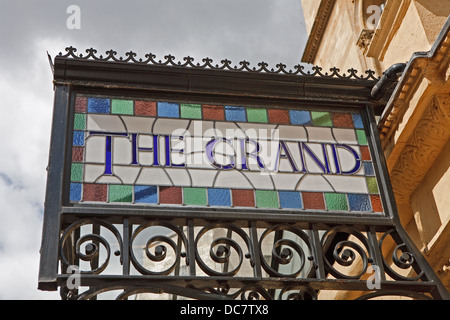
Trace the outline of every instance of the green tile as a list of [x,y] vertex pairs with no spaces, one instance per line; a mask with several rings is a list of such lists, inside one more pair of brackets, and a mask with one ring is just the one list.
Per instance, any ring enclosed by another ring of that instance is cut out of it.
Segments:
[[76,113],[74,119],[74,130],[83,130],[85,129],[86,121],[86,114],[82,114]]
[[348,206],[347,202],[346,195],[341,193],[325,193],[325,197],[326,203],[328,210],[348,210]]
[[183,188],[183,203],[187,205],[207,205],[207,195],[206,188],[192,188],[187,187]]
[[71,168],[71,181],[74,182],[81,182],[83,179],[83,164],[79,163],[72,163]]
[[253,122],[268,123],[268,118],[266,109],[262,108],[247,108],[247,118],[248,122]]
[[370,194],[379,194],[379,191],[377,181],[375,177],[366,177],[366,180],[368,188]]
[[257,207],[270,208],[279,208],[277,192],[276,191],[268,190],[257,190],[255,191],[256,201],[256,205]]
[[311,114],[313,125],[320,126],[332,126],[332,122],[331,117],[329,112],[318,112],[312,111]]
[[181,118],[200,119],[202,119],[201,106],[202,105],[196,104],[180,104],[180,106]]
[[109,202],[132,202],[133,198],[132,195],[133,191],[133,187],[130,185],[109,185]]
[[132,100],[112,99],[111,102],[111,113],[114,114],[118,114],[133,115],[133,102]]
[[356,134],[358,141],[359,144],[362,145],[366,145],[368,144],[365,132],[364,130],[356,130]]

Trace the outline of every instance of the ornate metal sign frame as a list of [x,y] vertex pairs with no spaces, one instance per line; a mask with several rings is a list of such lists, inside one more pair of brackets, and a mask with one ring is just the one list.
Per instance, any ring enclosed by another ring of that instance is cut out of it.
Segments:
[[[386,101],[371,101],[370,92],[377,80],[369,70],[364,78],[351,69],[348,75],[340,75],[338,68],[324,74],[318,66],[308,73],[299,65],[293,71],[280,64],[273,70],[264,62],[253,68],[244,60],[238,68],[225,59],[218,65],[208,58],[197,64],[187,56],[183,63],[175,61],[173,56],[166,56],[164,61],[156,61],[154,55],[148,54],[145,59],[137,59],[135,53],[129,51],[126,58],[116,58],[116,51],[108,51],[106,56],[97,56],[94,49],[86,50],[87,55],[77,55],[75,48],[69,47],[65,55],[61,54],[53,62],[55,98],[39,275],[39,290],[60,290],[63,299],[89,299],[106,292],[113,292],[119,300],[142,294],[161,294],[200,299],[319,299],[329,291],[352,291],[357,299],[368,299],[385,295],[404,296],[420,299],[448,299],[448,293],[431,268],[400,225],[375,122],[375,114],[379,115]],[[73,203],[69,200],[75,108],[77,95],[170,100],[194,103],[259,105],[295,110],[298,106],[329,110],[355,110],[363,116],[364,126],[377,175],[384,214],[342,212],[333,210],[303,210],[300,214],[289,210],[259,210],[240,208],[215,208],[115,205]],[[144,238],[140,251],[149,262],[145,265],[136,254],[137,241]],[[165,262],[162,268],[152,268],[152,263]],[[158,235],[154,230],[166,230]]]

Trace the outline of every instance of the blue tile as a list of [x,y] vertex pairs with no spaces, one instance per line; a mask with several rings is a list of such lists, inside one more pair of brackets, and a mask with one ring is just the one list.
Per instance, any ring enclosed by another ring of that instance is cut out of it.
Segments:
[[362,119],[360,114],[352,114],[354,124],[355,128],[359,129],[363,129],[364,127]]
[[364,168],[364,172],[366,176],[375,176],[375,174],[372,162],[363,162]]
[[101,98],[88,98],[88,113],[109,113],[110,111],[110,101],[109,99]]
[[180,113],[179,104],[177,103],[162,102],[158,102],[158,115],[159,117],[178,118],[180,117]]
[[246,120],[246,112],[244,107],[229,106],[225,106],[225,116],[227,121],[236,121],[245,122]]
[[70,201],[81,201],[82,189],[82,184],[80,183],[71,183],[70,186]]
[[280,204],[281,208],[285,208],[300,209],[303,207],[300,195],[300,192],[288,191],[279,191],[279,196]]
[[84,146],[84,132],[82,131],[74,131],[73,134],[73,146]]
[[308,125],[312,123],[310,114],[308,111],[290,110],[290,114],[291,124],[300,125]]
[[231,193],[229,189],[208,189],[208,199],[209,205],[214,206],[231,206]]
[[351,211],[371,211],[371,205],[369,195],[363,194],[348,194],[349,205]]
[[135,203],[157,203],[158,201],[157,187],[155,186],[136,186],[134,187],[135,199]]

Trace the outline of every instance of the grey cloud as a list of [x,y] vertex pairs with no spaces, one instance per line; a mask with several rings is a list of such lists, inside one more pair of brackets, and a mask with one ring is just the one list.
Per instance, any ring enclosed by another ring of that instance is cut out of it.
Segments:
[[[289,64],[298,64],[305,39],[305,32],[301,17],[301,7],[298,0],[193,0],[187,1],[171,0],[141,1],[137,0],[123,1],[108,1],[104,0],[88,1],[59,1],[43,0],[39,1],[9,1],[7,10],[0,14],[0,41],[9,48],[2,53],[15,60],[29,56],[29,44],[39,38],[50,38],[61,39],[67,46],[71,45],[81,50],[91,47],[97,48],[100,53],[113,48],[123,55],[127,51],[132,50],[142,55],[151,52],[162,56],[170,53],[180,59],[188,54],[199,60],[207,56],[216,60],[227,58],[234,61],[246,59],[254,64],[263,60],[270,63],[283,62]],[[66,12],[67,7],[72,4],[79,5],[81,12],[81,30],[69,30],[66,26],[66,21],[69,16]]]

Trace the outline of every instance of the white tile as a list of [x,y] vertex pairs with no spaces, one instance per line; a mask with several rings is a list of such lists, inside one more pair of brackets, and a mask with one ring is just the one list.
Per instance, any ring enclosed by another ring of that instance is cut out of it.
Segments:
[[305,175],[300,173],[295,174],[289,173],[275,173],[271,175],[274,182],[277,190],[289,190],[293,191],[296,190],[297,183],[298,183],[300,179]]
[[101,136],[91,135],[86,139],[85,148],[85,162],[105,163],[106,145],[106,138],[105,136]]
[[236,138],[240,138],[245,139],[246,137],[245,132],[235,124],[232,122],[222,122],[218,121],[215,123],[216,133],[219,137],[225,137],[231,139]]
[[125,124],[128,131],[128,132],[135,133],[151,133],[152,125],[155,120],[156,119],[147,117],[127,116],[122,116],[122,118]]
[[196,153],[191,153],[186,155],[185,157],[186,161],[186,167],[189,168],[201,168],[217,170],[216,169],[208,160],[205,152],[194,152]]
[[118,115],[109,115],[91,114],[87,114],[87,131],[95,131],[116,132],[126,132],[126,128]]
[[337,143],[342,144],[358,144],[355,132],[353,129],[333,128],[333,133],[337,141]]
[[183,135],[186,131],[188,127],[189,123],[189,120],[179,119],[173,119],[159,118],[155,120],[153,127],[153,134],[164,135]]
[[333,186],[337,192],[350,193],[368,193],[366,181],[365,177],[355,176],[330,175],[327,175],[327,178]]
[[218,170],[209,170],[193,169],[189,169],[189,172],[191,176],[192,180],[192,186],[203,187],[213,187],[214,177],[218,174]]
[[147,134],[139,134],[137,137],[137,147],[142,148],[153,148],[153,135]]
[[136,184],[145,185],[161,185],[172,186],[172,182],[170,181],[169,177],[165,171],[161,168],[157,167],[143,167],[137,179]]
[[308,132],[308,141],[311,142],[324,142],[335,143],[336,141],[333,136],[332,133],[331,128],[319,127],[306,127],[306,128]]
[[275,130],[278,130],[277,134],[276,133],[275,137],[277,136],[281,140],[302,141],[307,141],[307,134],[304,127],[298,126],[293,126],[281,125]]
[[223,170],[218,173],[214,186],[214,187],[218,188],[222,187],[227,188],[244,188],[249,189],[253,188],[253,187],[242,173],[236,170],[225,171]]
[[104,175],[99,178],[98,177],[97,183],[107,183],[116,184],[120,184],[122,183],[120,179],[116,176],[112,175]]
[[140,170],[140,167],[136,166],[119,166],[115,165],[112,170],[115,175],[116,175],[122,180],[123,184],[134,184],[136,180],[136,178]]
[[211,137],[216,136],[216,131],[214,127],[214,121],[206,121],[192,120],[185,135],[185,136],[198,137]]
[[185,186],[189,187],[192,186],[190,174],[189,174],[188,170],[181,168],[165,168],[166,171],[168,175],[169,175],[175,186]]
[[255,188],[258,189],[274,190],[275,186],[270,174],[265,174],[260,172],[256,172],[242,171],[242,172],[250,181]]
[[246,137],[250,139],[260,140],[264,140],[271,139],[276,126],[274,125],[267,124],[247,123],[238,123],[238,125],[242,128],[245,133]]
[[301,180],[296,190],[303,191],[333,192],[333,189],[327,181],[322,175],[314,174],[316,175],[310,174],[306,174]]
[[113,136],[112,139],[112,149],[113,161],[112,159],[113,164],[131,164],[132,160],[132,144],[131,139],[127,137],[117,136]]
[[105,167],[106,166],[102,165],[85,164],[84,167],[84,181],[87,182],[92,183],[94,182],[100,177],[104,174]]

